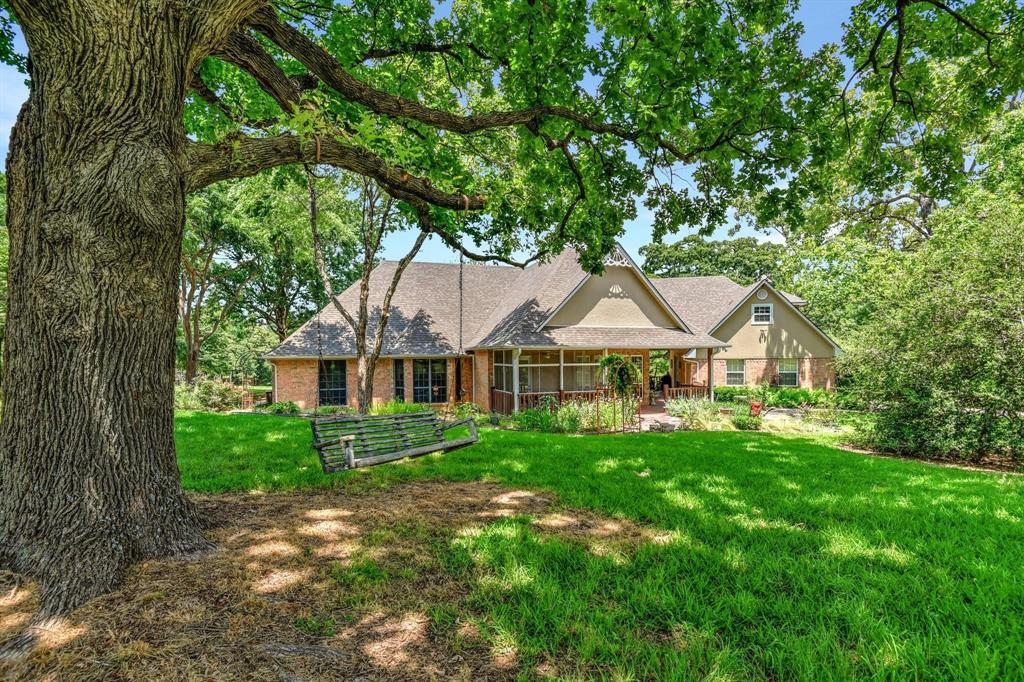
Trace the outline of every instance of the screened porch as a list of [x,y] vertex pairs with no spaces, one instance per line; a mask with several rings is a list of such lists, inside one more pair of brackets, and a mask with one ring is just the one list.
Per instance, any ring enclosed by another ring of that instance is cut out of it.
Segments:
[[[642,405],[650,402],[653,387],[649,378],[649,350],[589,349],[509,349],[492,351],[493,377],[491,392],[491,410],[501,414],[508,414],[517,410],[570,401],[592,401],[610,399],[613,392],[602,380],[599,364],[602,357],[609,352],[618,353],[630,359],[637,367],[640,378],[635,390]],[[672,388],[673,397],[705,397],[708,393],[708,386]],[[656,391],[660,398],[660,387]]]

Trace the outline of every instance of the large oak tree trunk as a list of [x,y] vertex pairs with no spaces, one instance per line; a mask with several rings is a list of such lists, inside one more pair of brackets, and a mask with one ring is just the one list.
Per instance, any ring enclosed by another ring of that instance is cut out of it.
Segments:
[[206,547],[197,517],[181,490],[173,439],[173,385],[177,279],[184,214],[182,107],[188,81],[187,33],[163,4],[147,2],[68,12],[59,22],[34,22],[26,34],[32,59],[32,89],[15,127],[8,160],[10,255],[9,296],[3,374],[5,392],[0,437],[0,555],[11,567],[41,580],[44,612],[61,612],[111,588],[127,565],[139,559],[185,553]]

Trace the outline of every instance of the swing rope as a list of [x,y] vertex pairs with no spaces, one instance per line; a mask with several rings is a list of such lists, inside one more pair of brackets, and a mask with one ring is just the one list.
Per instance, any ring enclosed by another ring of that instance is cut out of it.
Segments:
[[[459,296],[459,313],[458,346],[455,367],[456,391],[456,401],[461,402],[464,396],[462,376],[464,347],[464,276],[465,256],[460,250],[459,257],[458,286]],[[463,193],[464,207],[462,222],[464,227],[468,219],[469,203],[469,197]]]
[[[316,319],[317,363],[317,371],[313,405],[313,421],[318,420],[320,415],[320,389],[321,377],[324,372],[324,359],[321,310],[315,311]],[[317,234],[318,208],[317,191],[315,182],[316,176],[309,164],[304,164],[306,174],[309,199],[309,209],[310,225],[312,234]],[[315,162],[320,163],[321,147],[319,136],[315,136],[316,151]],[[333,295],[331,291],[325,287],[328,298]],[[318,248],[315,243],[314,249]]]

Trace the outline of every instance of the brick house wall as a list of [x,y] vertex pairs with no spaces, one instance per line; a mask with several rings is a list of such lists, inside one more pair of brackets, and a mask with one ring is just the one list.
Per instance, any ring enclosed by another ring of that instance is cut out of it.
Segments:
[[[318,385],[317,361],[313,359],[307,360],[278,359],[272,362],[274,370],[274,401],[293,401],[302,409],[312,409],[316,404]],[[394,380],[393,357],[381,357],[375,367],[372,400],[375,405],[394,400]],[[356,359],[347,359],[346,366],[347,405],[357,407],[358,385],[358,372]],[[474,382],[473,361],[472,356],[463,359],[462,385],[465,400],[473,400],[475,395],[480,395]],[[404,401],[413,403],[413,358],[403,358],[404,380]],[[449,404],[456,401],[455,379],[455,360],[450,358],[446,360],[446,371],[449,390]],[[489,391],[484,390],[482,395],[487,396]]]
[[282,359],[273,361],[274,375],[274,401],[279,402],[293,401],[302,409],[312,409],[316,402],[316,394],[318,383],[317,360],[300,360]]
[[[798,358],[798,365],[799,387],[809,389],[835,389],[834,358]],[[778,372],[778,358],[749,358],[744,360],[747,386],[755,386],[767,381],[771,381]],[[714,382],[716,386],[726,386],[726,359],[714,359]]]
[[473,358],[473,388],[472,392],[473,400],[482,411],[487,412],[491,411],[490,398],[490,388],[493,384],[493,366],[491,362],[491,353],[487,351],[475,351]]

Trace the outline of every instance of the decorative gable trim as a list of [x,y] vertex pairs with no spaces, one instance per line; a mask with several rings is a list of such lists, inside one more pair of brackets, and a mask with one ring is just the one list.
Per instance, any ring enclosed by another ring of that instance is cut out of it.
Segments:
[[[643,287],[653,296],[669,315],[679,328],[688,333],[694,333],[623,248],[617,242],[615,247],[605,258],[603,262],[606,267],[613,266],[630,268],[638,277]],[[534,331],[539,332],[549,325],[554,318],[594,275],[588,274],[573,289],[547,316]]]

